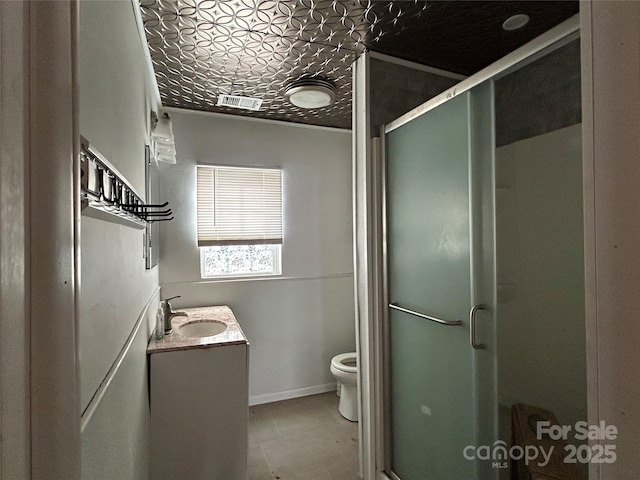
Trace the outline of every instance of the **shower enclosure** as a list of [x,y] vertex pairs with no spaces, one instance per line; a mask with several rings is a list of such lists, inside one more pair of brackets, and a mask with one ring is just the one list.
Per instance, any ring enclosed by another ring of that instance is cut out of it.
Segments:
[[[555,416],[562,426],[586,419],[586,380],[584,314],[580,70],[577,19],[572,19],[441,95],[385,126],[381,132],[384,202],[383,229],[384,307],[378,340],[383,359],[379,364],[381,418],[378,425],[380,458],[378,469],[390,478],[405,480],[495,479],[509,478],[510,458],[492,456],[493,447],[518,445],[513,425],[519,420],[513,412],[522,405]],[[573,465],[572,474],[583,475],[581,465]]]

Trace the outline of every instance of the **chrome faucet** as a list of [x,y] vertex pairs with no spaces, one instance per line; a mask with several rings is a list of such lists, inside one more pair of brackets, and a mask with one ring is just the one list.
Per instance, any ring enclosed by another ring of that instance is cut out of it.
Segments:
[[166,336],[172,332],[172,318],[178,316],[183,316],[187,317],[189,315],[185,312],[179,311],[173,311],[171,305],[169,301],[176,298],[180,298],[180,296],[175,296],[168,299],[165,299],[162,304],[164,323],[164,332]]

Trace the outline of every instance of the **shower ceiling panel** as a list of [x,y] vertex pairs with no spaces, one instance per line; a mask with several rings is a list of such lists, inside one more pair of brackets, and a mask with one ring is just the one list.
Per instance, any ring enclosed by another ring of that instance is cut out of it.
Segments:
[[[165,106],[344,128],[351,126],[351,65],[358,56],[367,50],[380,52],[433,67],[467,75],[474,73],[578,12],[578,1],[499,1],[493,0],[453,1],[297,0],[140,0],[147,40],[162,101]],[[326,107],[307,110],[293,106],[283,97],[287,85],[304,75],[322,76],[335,83],[337,91],[335,104]],[[219,94],[239,95],[259,98],[263,101],[259,112],[216,106]],[[521,31],[505,32],[501,26],[504,20],[515,13],[527,13],[532,19]]]

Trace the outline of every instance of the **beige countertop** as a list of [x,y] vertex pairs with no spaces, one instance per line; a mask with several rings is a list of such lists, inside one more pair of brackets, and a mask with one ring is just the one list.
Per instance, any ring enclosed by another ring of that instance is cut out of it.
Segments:
[[[188,313],[188,317],[180,316],[172,318],[173,332],[158,341],[153,334],[147,348],[147,354],[197,348],[207,348],[230,345],[247,344],[248,341],[230,308],[226,306],[210,306],[206,307],[188,308],[179,309],[179,311]],[[210,320],[227,324],[225,331],[217,335],[199,338],[188,337],[182,336],[179,332],[179,327],[186,323],[195,322]]]

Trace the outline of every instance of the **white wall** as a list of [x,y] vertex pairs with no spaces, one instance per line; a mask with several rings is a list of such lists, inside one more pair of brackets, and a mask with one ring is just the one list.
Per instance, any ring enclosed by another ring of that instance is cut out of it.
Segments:
[[[327,385],[333,381],[329,368],[331,356],[355,350],[353,289],[351,171],[351,132],[322,129],[173,110],[171,114],[178,158],[178,165],[161,165],[161,196],[170,202],[176,219],[161,225],[160,279],[163,297],[183,295],[172,303],[174,307],[228,304],[234,311],[250,342],[250,394],[253,402],[267,401],[286,395],[287,391]],[[202,282],[199,270],[199,251],[196,244],[195,167],[197,163],[248,166],[282,167],[284,181],[284,234],[282,278],[250,281]]]
[[509,406],[517,401],[553,410],[561,424],[571,425],[587,418],[586,391],[586,360],[584,294],[581,124],[571,126],[501,147],[496,150],[496,227],[497,241],[499,402]]
[[[148,377],[148,369],[146,359],[146,349],[151,330],[148,326],[145,318],[136,332],[119,368],[90,421],[82,432],[82,479],[103,480],[123,479],[140,480],[149,478],[150,464],[150,416]],[[147,311],[145,317],[155,318],[155,310]]]
[[595,440],[592,444],[615,445],[617,458],[614,463],[590,465],[590,478],[600,480],[631,480],[637,478],[640,467],[640,410],[638,406],[640,395],[638,371],[640,364],[640,258],[638,251],[640,240],[640,143],[637,138],[640,127],[640,57],[640,2],[617,2],[583,1],[580,6],[582,43],[583,138],[585,184],[585,250],[589,387],[589,420],[592,425],[601,421],[618,426],[619,435],[616,440]]
[[[144,478],[147,465],[148,441],[139,429],[148,423],[148,410],[140,409],[140,403],[146,396],[146,356],[143,348],[131,348],[105,397],[108,401],[96,405],[99,399],[92,399],[122,350],[136,323],[158,286],[158,269],[146,271],[143,256],[143,231],[84,216],[81,220],[81,288],[79,330],[81,401],[83,410],[89,406],[97,409],[83,436],[83,468],[96,464],[103,465],[102,474],[105,478]],[[80,132],[115,166],[140,194],[144,196],[144,147],[148,140],[150,109],[157,110],[152,82],[145,63],[145,53],[138,33],[132,3],[128,1],[80,2],[79,66]],[[138,390],[128,391],[116,387],[133,376],[141,383]],[[106,428],[116,420],[121,418],[133,419],[120,429]],[[97,470],[84,471],[83,478],[93,478]],[[149,328],[144,324],[141,329],[147,336],[138,342],[146,343]],[[110,458],[111,463],[102,463],[101,459]],[[129,472],[128,477],[116,472]]]

